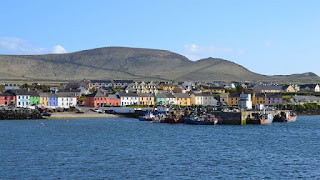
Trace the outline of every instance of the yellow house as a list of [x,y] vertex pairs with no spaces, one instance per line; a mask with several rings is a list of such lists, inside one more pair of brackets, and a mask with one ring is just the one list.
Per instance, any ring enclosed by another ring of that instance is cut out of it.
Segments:
[[49,97],[47,93],[39,93],[40,97],[40,103],[42,106],[43,107],[49,106],[48,105],[48,101]]
[[228,103],[227,104],[231,106],[238,106],[238,103],[240,99],[240,94],[228,94]]
[[260,104],[266,105],[266,95],[264,93],[260,94],[256,94],[254,91],[252,98],[253,103],[252,101],[252,103],[253,105]]
[[139,104],[142,105],[154,105],[155,103],[153,94],[147,93],[142,93],[138,94],[139,96]]
[[176,93],[173,95],[175,98],[175,103],[176,101],[177,105],[184,106],[190,106],[191,104],[191,99],[189,95],[185,93]]
[[283,87],[283,91],[286,92],[296,92],[296,91],[292,85],[287,85]]
[[177,85],[171,84],[163,84],[162,86],[162,90],[167,91],[173,91],[176,86],[177,88]]

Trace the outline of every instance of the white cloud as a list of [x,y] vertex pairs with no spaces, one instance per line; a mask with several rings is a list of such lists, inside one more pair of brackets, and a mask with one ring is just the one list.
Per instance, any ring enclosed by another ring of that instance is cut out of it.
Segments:
[[14,37],[0,37],[0,52],[3,52],[7,54],[14,54],[19,55],[24,54],[22,55],[39,54],[58,53],[65,53],[67,52],[65,48],[60,45],[55,46],[51,49],[37,47],[30,43],[30,42]]
[[187,58],[194,60],[198,60],[199,58],[210,57],[223,54],[232,53],[233,53],[233,49],[231,48],[220,48],[213,46],[202,47],[195,44],[188,44],[184,46],[184,53]]
[[52,53],[57,54],[67,53],[66,49],[60,45],[58,45],[54,47],[52,51]]
[[0,37],[0,50],[3,51],[10,53],[19,54],[41,54],[46,52],[46,49],[44,48],[39,48],[35,47],[30,43],[21,39],[13,37]]

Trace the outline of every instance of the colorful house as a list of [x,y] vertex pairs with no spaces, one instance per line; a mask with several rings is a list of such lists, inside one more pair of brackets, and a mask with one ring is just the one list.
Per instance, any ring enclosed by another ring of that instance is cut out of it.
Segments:
[[177,88],[177,85],[173,84],[163,84],[159,87],[161,87],[163,91],[173,91],[176,86]]
[[97,108],[99,107],[103,107],[108,104],[108,97],[106,95],[99,91],[98,91],[96,92],[95,92],[87,96],[86,97],[86,103],[85,105],[89,107],[93,107]]
[[34,105],[38,106],[40,103],[40,97],[39,93],[38,93],[34,91],[31,91],[29,92],[30,96],[30,105]]
[[159,94],[155,94],[155,98],[157,106],[158,105],[165,105],[169,104],[169,102],[168,104],[169,100],[166,95],[165,93],[157,93]]
[[53,109],[57,107],[58,105],[58,99],[57,95],[52,93],[48,93],[48,107],[53,108]]
[[5,92],[1,94],[0,95],[0,105],[4,106],[15,105],[16,103],[16,95],[13,93],[9,92]]
[[238,106],[240,98],[240,94],[228,94],[228,103],[227,104],[231,106]]
[[39,93],[40,101],[39,102],[42,107],[48,107],[49,105],[48,101],[49,99],[49,93]]
[[189,95],[185,93],[176,93],[172,95],[176,98],[175,99],[176,105],[183,106],[190,106],[191,104],[191,99]]
[[256,94],[254,91],[252,97],[253,105],[261,104],[266,105],[266,95],[263,93]]
[[282,104],[283,101],[282,96],[281,94],[266,94],[266,98],[265,101],[266,105],[278,105]]
[[107,105],[112,106],[120,106],[121,104],[121,100],[119,96],[115,94],[109,94],[107,100]]
[[154,105],[154,98],[153,94],[147,93],[142,93],[138,94],[139,96],[139,101],[140,105]]

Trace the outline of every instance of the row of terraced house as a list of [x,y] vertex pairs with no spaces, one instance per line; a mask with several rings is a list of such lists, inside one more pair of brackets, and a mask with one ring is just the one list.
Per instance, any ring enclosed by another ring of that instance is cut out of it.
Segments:
[[86,101],[85,105],[91,107],[116,106],[144,105],[148,106],[159,105],[174,105],[183,106],[200,105],[209,106],[207,105],[216,106],[218,101],[214,98],[213,94],[195,93],[190,95],[187,93],[152,93],[154,94],[148,93],[140,93],[125,91],[127,92],[118,92],[114,94],[108,94],[98,91],[86,96]]
[[24,108],[29,108],[32,106],[37,107],[54,108],[52,109],[59,108],[66,108],[75,107],[77,104],[77,97],[76,97],[70,93],[66,92],[56,93],[58,94],[52,93],[46,93],[34,91],[22,90],[9,90],[0,94],[0,105],[3,106],[10,106]]

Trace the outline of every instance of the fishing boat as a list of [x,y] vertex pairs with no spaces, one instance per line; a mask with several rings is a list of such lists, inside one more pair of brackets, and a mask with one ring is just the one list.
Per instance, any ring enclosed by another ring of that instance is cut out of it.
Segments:
[[150,111],[148,112],[144,115],[139,117],[139,120],[142,121],[152,121],[155,116],[156,115],[152,115],[154,114]]
[[165,114],[159,114],[155,115],[155,116],[152,120],[152,122],[159,123],[163,122],[164,120],[165,122],[166,116]]
[[217,119],[214,115],[208,114],[203,114],[199,116],[195,115],[196,114],[191,114],[189,117],[184,119],[184,123],[186,124],[199,125],[216,125],[218,122],[218,117]]
[[262,124],[260,125],[268,124],[272,124],[274,117],[271,113],[265,113],[261,114],[259,113],[256,113],[252,114],[252,117],[247,119],[246,124]]
[[297,114],[296,114],[291,111],[281,111],[280,114],[276,115],[274,119],[275,122],[295,122],[297,118]]

